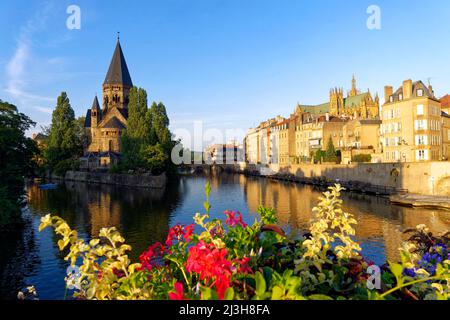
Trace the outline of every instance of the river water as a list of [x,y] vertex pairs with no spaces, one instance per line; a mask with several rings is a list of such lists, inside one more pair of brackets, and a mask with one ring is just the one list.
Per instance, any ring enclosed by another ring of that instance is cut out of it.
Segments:
[[[155,241],[165,241],[168,229],[176,223],[190,224],[195,213],[202,212],[205,198],[204,187],[207,181],[211,182],[212,189],[211,193],[212,217],[224,217],[224,210],[236,210],[242,212],[247,223],[251,224],[256,217],[256,211],[261,204],[277,210],[280,225],[286,229],[291,236],[296,236],[307,230],[312,217],[311,213],[322,191],[310,186],[231,174],[222,174],[218,176],[184,176],[171,181],[165,190],[148,190],[68,182],[61,184],[57,190],[41,190],[35,185],[27,186],[28,206],[24,211],[25,229],[0,235],[0,299],[14,299],[18,291],[29,285],[35,285],[41,299],[64,299],[64,279],[67,265],[57,247],[57,239],[49,228],[40,234],[37,230],[41,217],[49,213],[62,217],[85,239],[96,237],[101,228],[116,226],[133,248],[132,258],[137,259],[140,253]],[[356,238],[362,245],[366,257],[381,265],[385,260],[398,260],[398,249],[405,237],[402,232],[419,224],[427,224],[433,232],[440,233],[450,230],[450,212],[392,206],[386,198],[348,193],[343,193],[344,210],[355,215],[358,222]]]

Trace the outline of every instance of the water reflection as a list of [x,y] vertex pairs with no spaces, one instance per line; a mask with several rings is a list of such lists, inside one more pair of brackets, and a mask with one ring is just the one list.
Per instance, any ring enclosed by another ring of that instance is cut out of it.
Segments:
[[[38,234],[37,229],[41,217],[46,214],[56,214],[63,218],[87,240],[98,235],[101,227],[117,227],[134,250],[130,257],[134,259],[152,243],[165,240],[169,227],[177,223],[190,224],[195,213],[203,210],[204,186],[207,181],[211,181],[211,192],[212,218],[223,218],[225,210],[235,209],[243,212],[246,223],[252,223],[259,205],[263,205],[277,210],[280,223],[294,235],[307,230],[312,216],[312,209],[317,203],[322,191],[308,186],[229,174],[207,176],[181,177],[170,182],[165,190],[147,190],[101,185],[91,185],[80,183],[64,183],[56,190],[41,190],[33,185],[28,186],[29,210],[27,214],[30,221],[26,230],[14,235],[0,234],[0,299],[15,297],[17,291],[27,285],[35,285],[41,297],[45,299],[61,299],[64,294],[64,275],[67,265],[57,247],[55,234],[50,229]],[[357,232],[357,240],[361,243],[366,255],[376,263],[383,263],[385,259],[398,260],[398,250],[403,238],[402,231],[420,224],[427,224],[433,232],[440,233],[450,230],[450,212],[427,210],[420,210],[391,206],[387,199],[376,197],[345,193],[343,197],[345,210],[354,214],[359,223],[356,228]]]
[[35,230],[31,227],[32,223],[29,215],[24,215],[24,224],[8,229],[0,231],[0,299],[16,299],[18,292],[27,286],[26,278],[32,274],[36,269],[40,265],[41,261],[36,248],[35,237]]
[[165,239],[171,222],[171,208],[178,206],[180,199],[180,190],[179,185],[170,184],[167,190],[150,190],[103,185],[91,185],[83,183],[65,182],[56,191],[41,190],[35,185],[29,186],[28,191],[29,205],[33,212],[41,216],[49,213],[63,218],[86,239],[96,238],[103,227],[117,227],[127,240],[134,245],[136,255],[144,250],[151,243]]
[[[398,249],[405,237],[403,231],[421,224],[426,224],[432,232],[437,234],[450,231],[450,212],[446,211],[406,208],[391,205],[388,199],[372,196],[349,193],[344,193],[342,197],[344,201],[344,210],[355,215],[358,224],[356,228],[356,236],[362,243],[364,248],[368,250],[371,258],[380,262],[380,252],[390,260],[395,260],[399,258]],[[305,230],[309,225],[312,218],[312,209],[318,202],[318,198],[323,190],[297,184],[274,181],[264,181],[254,178],[245,178],[244,183],[244,191],[250,211],[256,211],[260,204],[276,209],[278,213],[280,223],[284,226],[289,227],[293,232]]]

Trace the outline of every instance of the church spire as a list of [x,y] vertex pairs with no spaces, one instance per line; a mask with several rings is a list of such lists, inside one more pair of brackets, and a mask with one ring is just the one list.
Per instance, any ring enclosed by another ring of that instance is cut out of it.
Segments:
[[356,86],[356,79],[354,74],[353,73],[352,84],[352,88],[349,94],[350,97],[356,96],[358,94]]
[[133,85],[129,71],[127,65],[120,43],[120,33],[118,33],[117,43],[110,65],[109,69],[104,82],[104,85],[121,85],[125,86],[132,87]]

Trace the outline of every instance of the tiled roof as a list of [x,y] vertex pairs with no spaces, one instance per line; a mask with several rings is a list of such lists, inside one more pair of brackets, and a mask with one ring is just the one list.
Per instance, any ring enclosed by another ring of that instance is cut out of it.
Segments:
[[367,96],[368,92],[351,97],[346,97],[348,98],[344,99],[344,108],[350,108],[359,106],[365,98]]
[[110,66],[107,75],[105,79],[104,84],[120,84],[132,87],[133,85],[126,61],[124,57],[122,49],[119,40],[116,46]]
[[446,94],[448,95],[446,95],[440,99],[442,109],[443,108],[449,108],[450,106],[450,95]]
[[118,121],[117,117],[112,117],[107,123],[102,126],[102,128],[120,129],[124,129],[125,127],[123,123],[119,120]]
[[84,127],[87,128],[91,128],[91,109],[89,109],[88,111],[87,109],[87,114],[86,114]]

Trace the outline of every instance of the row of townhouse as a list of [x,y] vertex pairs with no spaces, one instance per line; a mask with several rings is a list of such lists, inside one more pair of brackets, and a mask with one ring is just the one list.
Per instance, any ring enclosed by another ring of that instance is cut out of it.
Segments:
[[344,164],[351,163],[356,156],[361,154],[370,155],[371,162],[405,162],[450,160],[450,95],[437,100],[431,86],[427,86],[421,81],[406,80],[400,88],[394,92],[393,87],[385,86],[385,101],[380,109],[378,95],[373,99],[369,91],[361,93],[356,89],[355,79],[352,80],[352,89],[344,99],[342,89],[331,90],[329,103],[312,106],[298,105],[294,113],[287,118],[279,116],[261,123],[258,127],[250,129],[244,140],[245,160],[250,163],[287,165],[302,163],[310,163],[314,161],[314,154],[319,150],[326,150],[330,139],[340,154],[340,161]]

